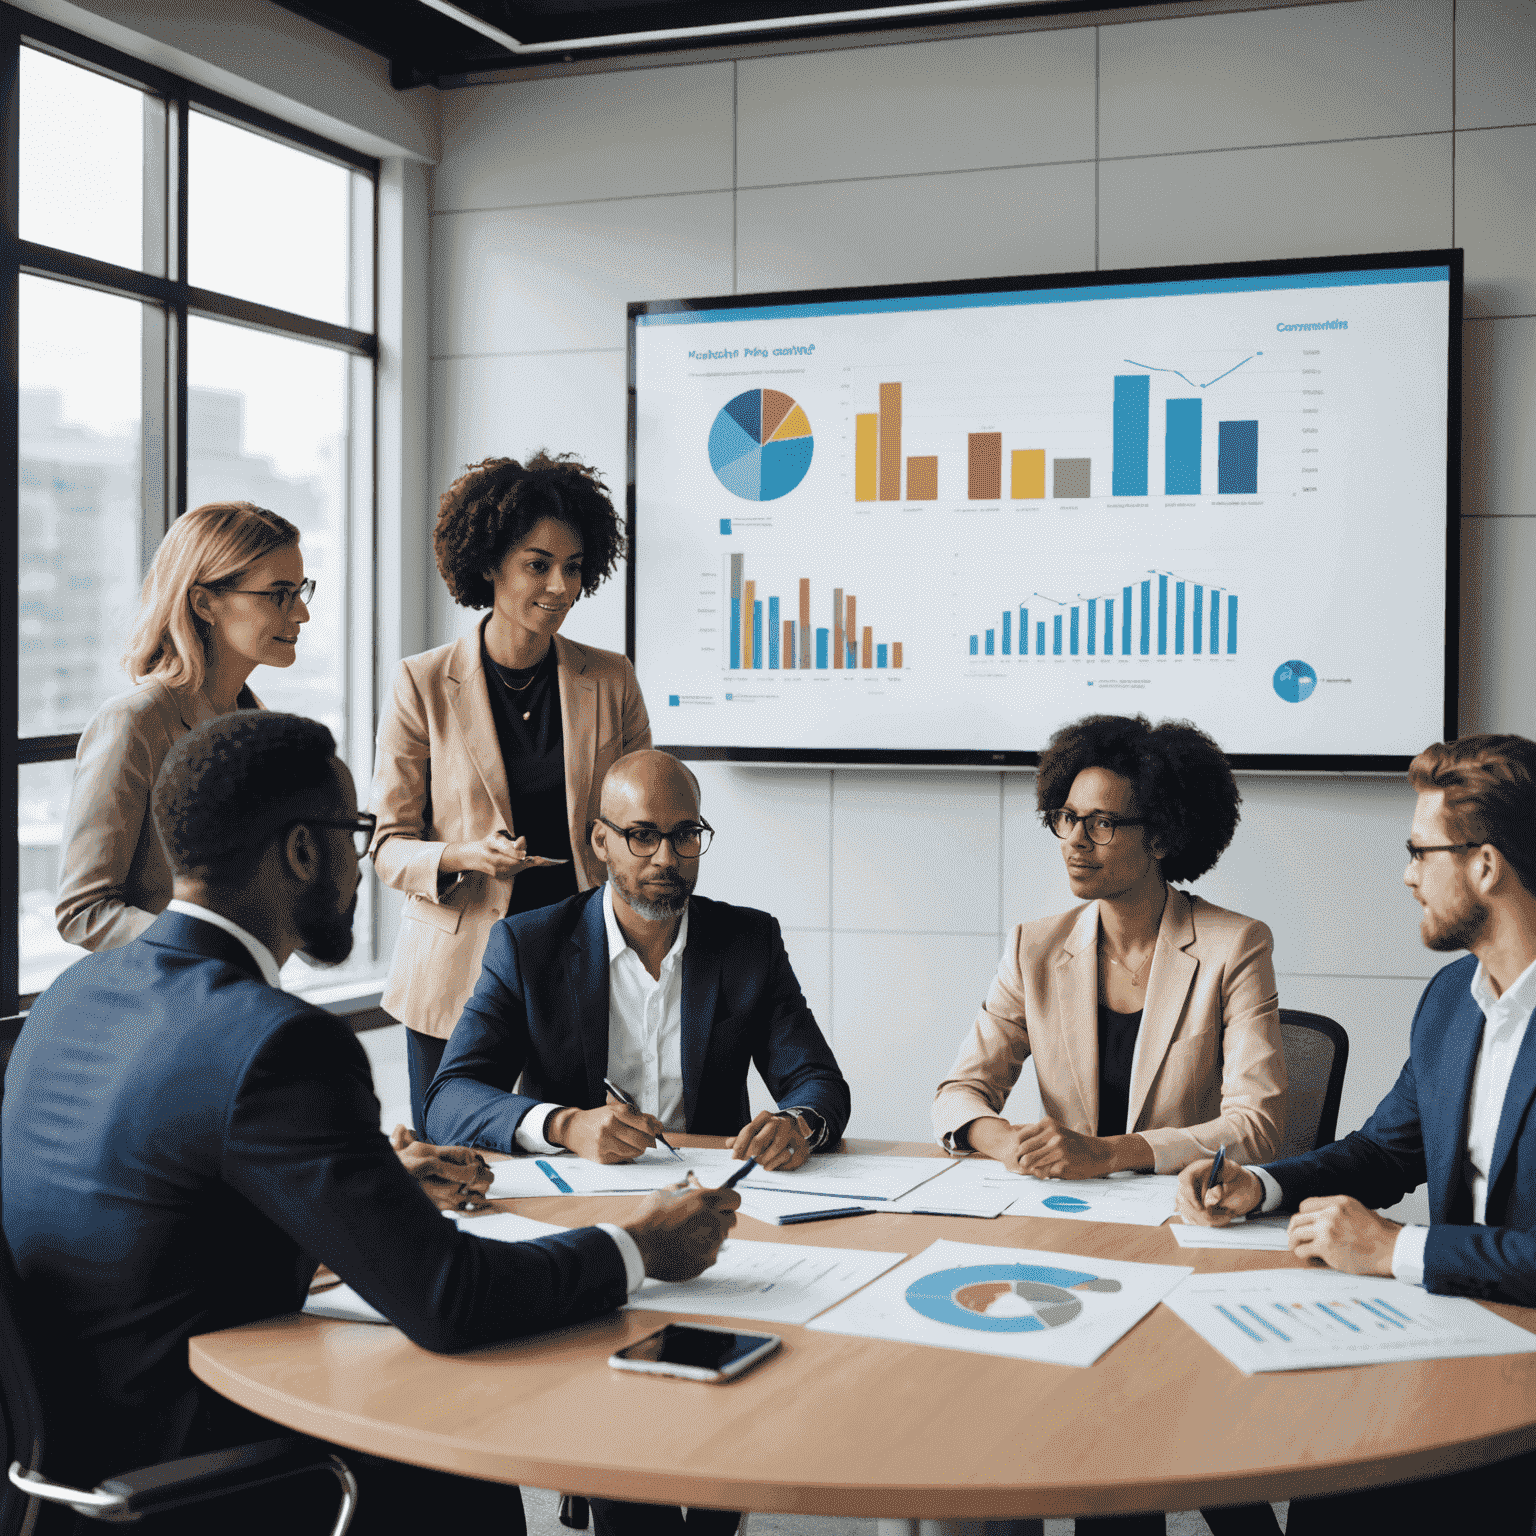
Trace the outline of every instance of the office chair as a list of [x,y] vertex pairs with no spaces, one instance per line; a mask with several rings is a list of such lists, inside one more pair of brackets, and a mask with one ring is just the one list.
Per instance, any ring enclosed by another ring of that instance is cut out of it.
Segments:
[[1282,1046],[1289,1080],[1285,1134],[1275,1160],[1305,1153],[1332,1142],[1336,1137],[1337,1120],[1349,1048],[1346,1030],[1333,1019],[1315,1013],[1281,1008],[1280,1015]]
[[0,1536],[30,1536],[44,1505],[63,1506],[92,1520],[122,1524],[182,1506],[234,1494],[275,1481],[317,1471],[330,1471],[342,1485],[342,1501],[331,1536],[346,1536],[357,1503],[357,1484],[345,1462],[325,1449],[297,1436],[286,1436],[123,1472],[88,1490],[56,1485],[38,1473],[45,1454],[45,1424],[33,1354],[27,1341],[40,1335],[28,1328],[19,1279],[8,1246],[0,1238],[0,1410],[9,1480],[0,1486]]

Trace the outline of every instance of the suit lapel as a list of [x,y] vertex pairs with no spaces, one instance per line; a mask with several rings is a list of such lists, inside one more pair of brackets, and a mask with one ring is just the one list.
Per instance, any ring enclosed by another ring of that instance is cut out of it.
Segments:
[[602,887],[591,892],[567,949],[568,1015],[575,1020],[582,1047],[587,1084],[589,1108],[603,1105],[607,1096],[603,1081],[608,1069],[609,1023],[609,961]]
[[1159,929],[1143,1011],[1128,1102],[1127,1131],[1134,1129],[1178,1026],[1198,970],[1198,961],[1186,951],[1196,938],[1191,899],[1186,893],[1170,887]]
[[557,676],[562,716],[565,782],[569,832],[578,872],[586,869],[587,817],[592,790],[597,741],[596,683],[585,674],[584,648],[556,635]]
[[[1448,1221],[1451,1207],[1464,1187],[1463,1169],[1472,1077],[1482,1038],[1484,1022],[1482,1012],[1469,990],[1463,990],[1443,1035],[1441,1049],[1434,1064],[1433,1081],[1419,1083],[1419,1110],[1432,1222]],[[1506,1112],[1515,1095],[1522,1062],[1529,1063],[1528,1051],[1523,1047],[1506,1096]],[[1496,1144],[1506,1145],[1502,1118]],[[1495,1146],[1495,1169],[1503,1158]]]
[[1099,1103],[1098,1004],[1097,946],[1098,928],[1097,902],[1088,905],[1065,941],[1056,965],[1056,988],[1059,1037],[1065,1042],[1086,1134],[1096,1133]]
[[688,936],[682,959],[680,1040],[685,1109],[685,1125],[691,1128],[694,1122],[703,1070],[707,1058],[721,975],[721,958],[713,923],[709,919],[706,907],[695,899],[690,902]]
[[455,720],[464,739],[465,747],[506,830],[516,833],[512,818],[509,789],[480,653],[482,623],[455,643],[448,663],[447,692]]
[[[1517,1055],[1503,1103],[1488,1176],[1488,1189],[1490,1208],[1493,1194],[1536,1089],[1536,1031],[1529,1020]],[[1489,1225],[1498,1224],[1491,1209],[1486,1214]]]

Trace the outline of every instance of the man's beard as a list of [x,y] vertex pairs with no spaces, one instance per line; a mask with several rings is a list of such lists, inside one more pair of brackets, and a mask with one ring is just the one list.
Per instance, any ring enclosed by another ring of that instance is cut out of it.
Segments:
[[686,909],[693,887],[692,883],[675,874],[668,875],[664,889],[657,889],[654,880],[649,893],[612,871],[611,876],[618,892],[637,915],[646,921],[658,921],[677,915]]
[[295,925],[302,940],[300,955],[314,964],[328,966],[341,964],[350,956],[354,944],[353,923],[357,900],[356,893],[343,911],[338,909],[340,886],[332,879],[326,877],[305,893],[296,905],[294,912]]
[[1421,919],[1421,937],[1426,947],[1435,953],[1471,949],[1481,936],[1489,918],[1489,909],[1468,891],[1463,890],[1456,906],[1442,916],[1433,919],[1427,908]]

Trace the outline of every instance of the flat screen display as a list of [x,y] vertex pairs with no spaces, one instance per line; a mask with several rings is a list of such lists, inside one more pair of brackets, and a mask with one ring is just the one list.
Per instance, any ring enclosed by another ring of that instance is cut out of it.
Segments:
[[1460,252],[1439,252],[631,304],[630,645],[658,743],[685,757],[797,762],[1031,763],[1058,725],[1096,711],[1195,721],[1243,767],[1398,769],[1427,742],[1454,733]]

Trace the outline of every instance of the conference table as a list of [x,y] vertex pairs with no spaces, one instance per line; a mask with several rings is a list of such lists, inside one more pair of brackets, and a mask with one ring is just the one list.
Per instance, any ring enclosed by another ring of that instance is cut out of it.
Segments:
[[[394,1328],[293,1315],[192,1339],[189,1358],[195,1375],[226,1397],[291,1429],[380,1456],[483,1479],[642,1502],[909,1521],[1113,1514],[1284,1499],[1359,1488],[1473,1467],[1536,1448],[1536,1354],[1391,1364],[1245,1376],[1161,1305],[1086,1370],[821,1332],[783,1324],[741,1326],[782,1335],[782,1349],[743,1377],[722,1386],[611,1370],[608,1355],[682,1313],[622,1312],[565,1330],[445,1358],[417,1348]],[[1170,1229],[1003,1215],[994,1219],[885,1214],[778,1228],[741,1217],[733,1236],[761,1241],[919,1253],[937,1238],[1216,1271],[1301,1266],[1289,1253],[1179,1248]],[[640,1196],[557,1196],[504,1203],[523,1214],[566,1226],[622,1220]],[[943,1156],[930,1144],[850,1139],[849,1152]],[[1496,1305],[1498,1313],[1536,1332],[1536,1309]],[[681,1146],[723,1146],[721,1138],[678,1136]]]

